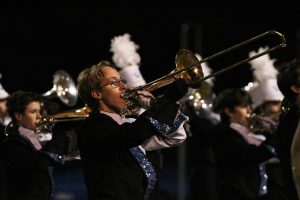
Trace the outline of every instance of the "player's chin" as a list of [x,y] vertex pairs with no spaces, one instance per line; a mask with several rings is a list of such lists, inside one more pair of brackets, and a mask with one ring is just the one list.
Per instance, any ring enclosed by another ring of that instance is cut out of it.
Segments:
[[126,102],[123,100],[122,100],[118,102],[118,106],[117,106],[119,110],[124,110],[126,107]]

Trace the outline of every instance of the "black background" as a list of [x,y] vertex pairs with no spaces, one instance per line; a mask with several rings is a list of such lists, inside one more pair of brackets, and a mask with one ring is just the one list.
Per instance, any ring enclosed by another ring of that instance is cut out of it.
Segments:
[[[0,19],[1,25],[0,38],[1,57],[0,71],[2,75],[1,84],[10,93],[20,89],[43,93],[52,88],[52,76],[58,70],[66,70],[75,81],[80,71],[85,68],[97,63],[103,59],[111,60],[110,41],[114,36],[129,33],[133,41],[140,46],[138,52],[141,57],[140,69],[146,81],[150,82],[167,74],[175,68],[175,55],[180,48],[187,48],[206,57],[260,34],[270,30],[276,30],[285,35],[287,47],[271,53],[271,58],[277,59],[276,66],[295,58],[299,55],[300,43],[297,33],[299,29],[300,9],[293,5],[286,2],[283,4],[263,5],[253,2],[242,2],[238,4],[220,3],[212,3],[207,4],[200,1],[186,1],[178,3],[156,2],[114,1],[60,1],[56,4],[52,1],[8,1],[1,6]],[[242,87],[252,80],[252,74],[249,64],[244,64],[237,68],[217,76],[215,82],[215,93],[227,87]],[[222,59],[213,61],[207,64],[215,71],[219,70],[233,63],[240,57],[247,58],[249,50],[255,50],[266,44],[259,41],[257,46],[241,48],[235,54],[226,56]],[[188,29],[187,37],[183,37],[182,30],[184,23]],[[185,42],[179,38],[186,38]]]

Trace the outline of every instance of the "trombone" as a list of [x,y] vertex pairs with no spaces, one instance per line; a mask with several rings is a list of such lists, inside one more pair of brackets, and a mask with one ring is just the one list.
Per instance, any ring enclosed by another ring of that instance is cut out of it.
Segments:
[[89,107],[85,106],[84,107],[77,109],[70,110],[61,112],[51,115],[44,115],[39,121],[37,125],[37,131],[38,133],[47,132],[52,132],[53,125],[58,122],[63,122],[76,121],[83,120],[88,117],[91,110]]
[[[266,32],[256,36],[243,42],[226,49],[222,51],[212,55],[199,61],[194,53],[193,53],[187,49],[180,49],[176,55],[175,60],[176,68],[170,73],[160,78],[142,86],[137,87],[132,89],[127,89],[123,97],[126,102],[126,108],[120,112],[121,115],[132,115],[139,109],[139,105],[137,101],[138,96],[136,92],[139,90],[145,90],[149,92],[153,91],[169,84],[180,78],[185,80],[188,85],[193,88],[198,88],[202,81],[218,75],[228,71],[236,67],[246,63],[252,60],[281,48],[286,47],[286,41],[284,35],[277,31],[273,30],[270,30]],[[279,39],[280,43],[279,44],[260,53],[246,59],[242,60],[216,72],[204,77],[203,72],[201,67],[201,63],[207,62],[220,56],[228,53],[239,48],[258,40],[268,36],[275,36]],[[84,119],[89,116],[91,110],[85,106],[85,107],[71,111],[67,111],[50,116],[43,123],[53,123],[67,121],[80,120]]]
[[[264,55],[281,48],[286,47],[286,41],[284,35],[279,32],[274,30],[271,30],[264,33],[233,46],[222,51],[212,55],[199,61],[193,53],[186,49],[180,49],[176,55],[176,69],[167,75],[149,83],[145,85],[134,88],[132,91],[145,90],[150,92],[171,83],[177,79],[173,78],[181,78],[186,79],[185,72],[192,70],[195,70],[197,74],[195,74],[196,80],[185,80],[193,86],[197,87],[197,83],[201,82],[205,80],[223,73],[257,58]],[[260,53],[246,59],[242,60],[216,72],[204,77],[202,71],[201,67],[201,63],[207,62],[211,60],[233,51],[241,47],[251,43],[257,40],[267,36],[271,36],[272,35],[277,36],[280,40],[279,44]],[[168,83],[167,79],[175,79],[169,82]],[[194,76],[190,75],[191,79]]]
[[[149,92],[153,91],[171,83],[180,78],[184,79],[189,86],[193,88],[198,88],[201,83],[205,80],[223,73],[228,71],[236,67],[246,63],[259,57],[281,48],[286,47],[286,41],[284,35],[279,32],[274,30],[271,30],[247,40],[210,56],[199,61],[194,53],[186,49],[180,49],[176,55],[175,63],[176,67],[173,71],[165,76],[160,78],[145,85],[134,88],[127,91],[124,96],[127,106],[121,113],[122,115],[126,115],[136,111],[138,106],[136,101],[137,97],[136,91],[141,90],[145,90]],[[203,72],[201,67],[201,63],[207,62],[220,56],[226,54],[246,45],[263,38],[268,36],[276,36],[280,40],[279,44],[260,53],[248,58],[235,63],[227,67],[209,75],[204,77]]]

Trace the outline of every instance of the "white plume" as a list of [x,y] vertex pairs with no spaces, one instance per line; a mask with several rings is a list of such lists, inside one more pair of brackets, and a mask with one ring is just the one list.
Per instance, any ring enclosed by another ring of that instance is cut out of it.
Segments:
[[[255,59],[250,61],[251,68],[253,71],[253,76],[256,82],[262,83],[270,79],[276,79],[278,72],[275,68],[274,65],[275,59],[270,59],[269,53],[259,57]],[[265,51],[269,49],[268,48],[267,46],[265,47],[260,47],[258,50],[258,52],[253,51],[249,52],[249,57],[256,55]]]
[[[213,72],[211,68],[207,66],[209,65],[205,62],[200,64],[202,65],[201,66],[203,71],[204,77],[209,75]],[[214,82],[213,82],[215,79],[215,77],[211,77],[213,78],[210,78],[206,80],[204,80],[208,83],[210,84],[208,85],[214,86]],[[202,59],[202,58],[200,54],[195,53],[195,55],[198,59],[200,62]]]
[[[0,84],[0,99],[4,99],[8,97],[9,95],[9,94],[3,87],[1,83]],[[2,78],[2,74],[0,72],[0,80]]]
[[130,36],[131,38],[130,34],[126,33],[124,35],[116,36],[111,40],[111,46],[110,50],[113,54],[112,59],[116,66],[120,68],[125,68],[129,66],[135,65],[139,65],[139,64],[141,60],[140,55],[135,51],[140,47],[132,41],[131,42]]

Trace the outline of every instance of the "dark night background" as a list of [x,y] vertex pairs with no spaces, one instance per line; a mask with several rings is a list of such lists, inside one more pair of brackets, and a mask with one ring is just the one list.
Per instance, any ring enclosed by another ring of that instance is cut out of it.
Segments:
[[[152,4],[145,2],[145,6],[132,1],[109,3],[102,1],[60,1],[60,3],[31,1],[11,1],[1,6],[0,18],[1,26],[0,36],[1,60],[1,69],[2,77],[1,82],[4,88],[10,93],[18,89],[31,90],[42,94],[52,88],[52,77],[56,70],[62,69],[66,71],[76,80],[78,73],[83,69],[97,63],[103,59],[111,60],[110,40],[115,36],[127,33],[131,34],[131,39],[140,47],[138,51],[141,57],[141,63],[140,70],[148,83],[167,74],[175,68],[175,55],[180,48],[187,48],[206,57],[246,40],[271,29],[276,30],[284,34],[287,42],[287,47],[271,53],[271,57],[276,59],[280,63],[295,58],[300,52],[299,29],[300,9],[292,5],[272,5],[266,6],[251,4],[224,4],[215,3],[205,4],[200,1],[187,1],[180,4]],[[216,93],[226,87],[236,87],[245,85],[253,78],[248,64],[246,64],[216,77],[215,88]],[[230,54],[222,60],[217,60],[207,64],[215,71],[234,63],[239,55]],[[241,48],[236,52],[246,58],[250,50],[256,50],[265,44],[261,42],[254,49],[250,47]],[[187,43],[181,40],[183,23],[188,25]]]
[[[104,59],[111,60],[110,42],[113,37],[127,33],[131,34],[131,39],[140,46],[138,52],[141,57],[140,71],[148,83],[171,72],[175,67],[175,56],[179,49],[186,48],[196,53],[200,53],[204,58],[269,30],[277,30],[285,36],[287,47],[271,53],[271,58],[277,59],[276,66],[300,56],[300,8],[285,1],[275,5],[263,5],[250,1],[243,1],[237,4],[221,3],[205,3],[201,1],[183,1],[179,3],[149,2],[121,1],[57,1],[16,1],[12,0],[2,2],[0,8],[0,43],[1,57],[0,62],[1,84],[10,93],[20,89],[43,93],[51,89],[53,85],[53,74],[58,70],[65,70],[72,76],[75,81],[80,71]],[[252,80],[252,74],[249,63],[241,66],[216,77],[215,86],[216,93],[227,87],[242,87]],[[234,53],[207,64],[215,71],[219,70],[236,62],[240,57],[247,58],[249,51],[254,50],[269,43],[269,41],[256,42],[257,46],[241,48]],[[70,183],[77,184],[78,179],[68,168],[70,184],[64,184],[65,177],[59,177],[58,187],[72,187]],[[79,101],[74,107],[81,107],[82,102]]]

